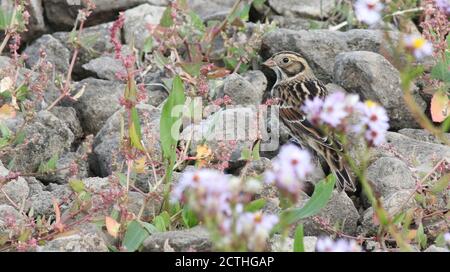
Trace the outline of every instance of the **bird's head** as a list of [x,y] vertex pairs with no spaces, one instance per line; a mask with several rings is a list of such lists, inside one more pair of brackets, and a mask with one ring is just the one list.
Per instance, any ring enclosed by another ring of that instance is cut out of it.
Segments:
[[309,77],[313,76],[312,71],[307,62],[300,54],[294,52],[288,51],[283,51],[275,54],[270,58],[263,63],[264,66],[271,68],[275,72],[277,76],[277,80],[283,80],[294,77],[302,76]]

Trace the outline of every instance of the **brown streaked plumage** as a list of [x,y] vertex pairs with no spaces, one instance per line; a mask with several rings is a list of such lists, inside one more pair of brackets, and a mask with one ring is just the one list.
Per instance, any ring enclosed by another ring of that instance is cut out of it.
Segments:
[[339,187],[348,190],[355,190],[354,185],[349,172],[343,159],[339,154],[342,149],[341,144],[335,140],[333,135],[325,135],[314,127],[306,118],[301,108],[305,100],[317,97],[323,98],[328,95],[327,89],[321,81],[316,78],[312,70],[305,59],[300,54],[290,51],[283,51],[275,54],[262,64],[273,70],[276,74],[277,80],[271,91],[271,97],[279,100],[279,106],[280,118],[289,129],[291,135],[294,139],[298,140],[299,144],[311,149],[317,153],[326,164],[329,169],[338,179]]

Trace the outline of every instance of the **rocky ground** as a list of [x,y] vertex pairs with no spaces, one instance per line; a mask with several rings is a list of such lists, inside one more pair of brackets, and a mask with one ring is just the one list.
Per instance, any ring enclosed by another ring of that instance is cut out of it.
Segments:
[[[125,11],[125,24],[121,37],[124,44],[143,47],[145,23],[158,23],[167,4],[167,0],[123,0],[117,1],[97,0],[97,8],[89,21],[84,35],[94,35],[93,51],[81,50],[74,69],[75,85],[77,89],[84,88],[84,94],[76,101],[64,100],[50,111],[43,110],[60,94],[53,82],[46,90],[45,98],[33,121],[25,129],[27,136],[34,139],[18,152],[4,156],[0,165],[0,176],[6,176],[11,172],[33,173],[43,163],[57,155],[56,169],[64,168],[68,170],[37,176],[21,176],[5,184],[1,189],[7,194],[0,194],[0,231],[12,216],[16,221],[23,220],[23,213],[32,209],[35,215],[53,216],[54,212],[53,199],[67,199],[71,197],[69,182],[70,166],[85,147],[92,143],[92,154],[78,166],[78,177],[86,187],[98,192],[110,190],[111,173],[124,161],[120,156],[120,116],[123,111],[119,101],[125,86],[115,75],[124,70],[120,62],[114,58],[109,30],[119,11]],[[356,29],[345,31],[321,29],[325,16],[333,11],[335,1],[327,0],[319,7],[319,1],[286,1],[270,0],[270,10],[275,11],[271,17],[281,27],[264,36],[260,52],[263,59],[278,51],[289,50],[301,53],[308,61],[319,78],[332,90],[339,89],[358,94],[363,98],[377,101],[388,110],[391,128],[387,136],[387,144],[375,149],[368,170],[368,176],[388,210],[393,212],[420,204],[411,195],[417,188],[422,177],[431,171],[439,161],[450,158],[450,148],[421,128],[407,108],[400,85],[399,71],[390,61],[390,50],[384,47],[382,30],[376,29]],[[19,77],[37,72],[29,70],[38,60],[40,48],[44,48],[57,73],[67,73],[73,49],[67,41],[77,14],[77,7],[64,0],[33,0],[31,6],[31,24],[25,38],[26,68],[20,71]],[[373,210],[359,193],[351,194],[336,191],[331,200],[318,216],[329,226],[339,226],[339,231],[351,236],[372,235],[376,230],[373,218]],[[273,75],[259,70],[252,70],[242,75],[233,74],[225,78],[221,95],[227,95],[245,105],[260,104],[266,91],[273,82]],[[37,247],[37,251],[106,251],[111,238],[93,224],[86,223],[76,227],[75,231]],[[197,227],[189,230],[176,230],[152,234],[143,244],[143,251],[162,251],[166,240],[175,251],[186,250],[210,251],[213,247],[204,229]],[[161,106],[168,94],[162,88],[148,87],[149,103],[139,107],[139,112],[148,117],[143,125],[152,139],[159,139],[159,122]],[[190,7],[203,18],[223,17],[233,4],[235,0],[189,0]],[[312,218],[305,221],[305,250],[313,251],[318,236],[328,232]],[[448,216],[435,220],[425,223],[425,232],[431,234],[437,229],[448,229]],[[276,153],[264,154],[260,161],[253,163],[254,172],[261,173],[269,166]],[[144,199],[139,193],[129,193],[129,209],[137,214]],[[292,238],[283,244],[276,235],[271,242],[271,251],[291,251]],[[413,94],[421,110],[426,111],[430,98],[417,87]],[[26,117],[18,113],[15,118],[5,120],[6,126],[14,133]],[[151,218],[160,204],[159,199],[147,203],[144,213],[147,218]],[[161,72],[147,73],[144,81],[150,83],[161,82]],[[448,210],[449,190],[434,204]],[[253,143],[240,142],[230,162],[237,161],[243,148]],[[0,69],[7,69],[10,60],[8,55],[0,56]],[[222,113],[237,116],[248,109],[236,108]],[[324,177],[322,170],[318,168],[314,182]],[[137,177],[143,187],[151,177]],[[267,209],[278,200],[269,195]],[[398,30],[393,29],[390,33],[394,40],[398,39]],[[287,141],[286,131],[281,130],[281,142]],[[63,214],[68,213],[68,205],[60,207]],[[438,251],[443,249],[432,246],[425,251]],[[10,160],[14,158],[14,167],[8,170]],[[255,17],[265,11],[252,11]],[[312,23],[319,29],[310,30]],[[178,178],[181,173],[175,173],[174,180]]]

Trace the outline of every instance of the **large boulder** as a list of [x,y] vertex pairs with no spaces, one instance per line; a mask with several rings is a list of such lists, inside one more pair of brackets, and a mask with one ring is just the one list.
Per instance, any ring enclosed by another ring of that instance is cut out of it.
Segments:
[[[410,112],[403,98],[403,93],[401,86],[400,73],[382,56],[376,53],[365,51],[344,52],[337,56],[334,68],[334,81],[348,91],[359,94],[362,99],[369,99],[378,102],[387,110],[390,120],[390,125],[392,129],[398,129],[408,127],[418,127],[419,125]],[[413,95],[421,110],[425,111],[426,105],[418,93],[413,92]]]

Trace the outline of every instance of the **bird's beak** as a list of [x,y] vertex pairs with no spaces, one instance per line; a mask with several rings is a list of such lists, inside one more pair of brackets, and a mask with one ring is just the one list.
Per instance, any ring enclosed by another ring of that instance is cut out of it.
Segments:
[[276,65],[275,61],[271,58],[269,58],[269,59],[265,61],[262,65],[263,65],[267,67],[272,68],[276,66]]

